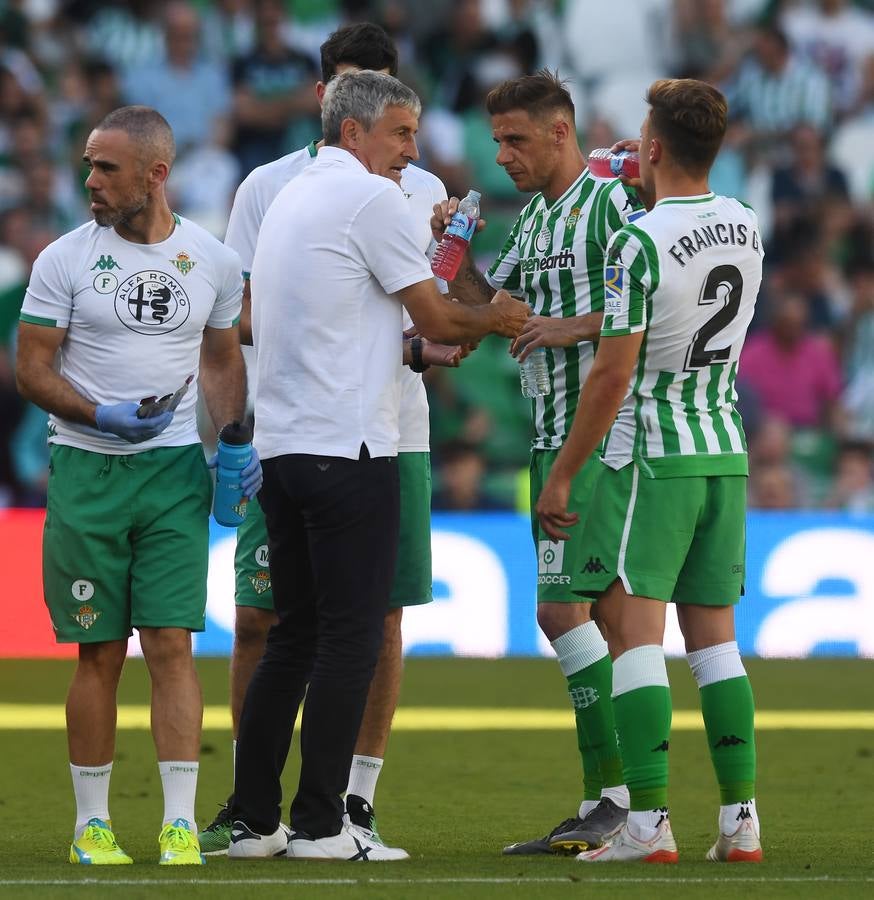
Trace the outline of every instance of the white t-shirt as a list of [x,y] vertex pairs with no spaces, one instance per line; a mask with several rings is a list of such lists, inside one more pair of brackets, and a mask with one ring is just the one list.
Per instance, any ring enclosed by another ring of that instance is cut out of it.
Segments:
[[372,457],[397,455],[399,439],[399,413],[403,315],[395,292],[432,277],[429,264],[413,236],[414,224],[403,192],[391,180],[372,174],[346,150],[324,146],[312,164],[281,191],[265,215],[259,234],[251,274],[254,343],[258,351],[255,416],[257,445],[262,459],[292,453],[359,458],[362,442]]
[[112,404],[174,393],[191,375],[195,376],[170,425],[159,436],[135,445],[85,425],[50,416],[50,442],[108,454],[126,455],[165,446],[183,446],[199,442],[195,416],[199,355],[204,327],[231,328],[239,319],[243,284],[239,256],[195,223],[174,215],[177,224],[168,239],[154,244],[135,244],[120,237],[115,230],[90,222],[57,239],[41,253],[34,265],[21,312],[21,321],[68,329],[60,350],[60,373],[82,395],[95,404]]
[[[225,243],[240,254],[245,275],[250,274],[259,230],[267,210],[283,188],[316,160],[316,141],[305,147],[252,171],[238,188],[228,224]],[[401,187],[407,199],[413,222],[413,237],[429,258],[434,248],[429,222],[434,205],[447,198],[447,192],[440,179],[423,169],[410,165],[403,171]],[[399,452],[425,452],[429,450],[429,411],[426,393],[421,375],[404,366],[401,376],[400,440]],[[405,314],[404,329],[413,324]],[[445,284],[438,280],[438,285],[445,293]]]

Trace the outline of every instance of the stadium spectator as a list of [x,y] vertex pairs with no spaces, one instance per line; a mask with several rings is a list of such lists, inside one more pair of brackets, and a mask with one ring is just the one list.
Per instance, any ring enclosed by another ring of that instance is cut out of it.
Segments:
[[845,442],[839,449],[835,466],[836,474],[833,486],[823,505],[830,509],[838,509],[860,514],[869,514],[874,512],[874,468],[872,468],[872,444],[868,442]]
[[808,306],[803,298],[792,294],[784,294],[774,298],[769,326],[749,337],[742,353],[738,377],[756,392],[766,413],[783,419],[796,428],[825,429],[836,426],[841,422],[839,402],[842,388],[842,377],[837,354],[829,337],[814,333],[808,328],[809,316]]
[[427,73],[431,87],[433,106],[455,113],[462,113],[475,106],[478,96],[477,84],[483,80],[478,77],[478,70],[490,64],[492,54],[501,47],[498,38],[483,22],[480,0],[458,0],[450,6],[448,22],[424,38],[419,47],[419,55]]
[[852,290],[852,305],[850,314],[843,324],[841,334],[843,369],[846,386],[843,396],[843,402],[847,415],[847,435],[855,439],[874,442],[874,261],[867,260],[855,263],[850,270],[850,282]]
[[677,49],[675,68],[679,77],[701,78],[712,83],[720,83],[727,79],[736,69],[749,46],[750,36],[748,31],[734,25],[730,19],[727,0],[674,0],[674,44]]
[[[239,258],[192,222],[180,219],[168,208],[163,187],[175,154],[171,129],[156,110],[127,106],[111,113],[90,135],[85,148],[93,220],[51,244],[35,262],[22,308],[16,374],[21,394],[50,413],[51,473],[43,551],[45,596],[58,642],[79,644],[79,658],[67,698],[67,731],[77,819],[69,857],[72,864],[115,865],[133,861],[117,844],[110,823],[108,796],[115,746],[117,688],[132,628],[137,628],[152,682],[152,726],[164,796],[164,816],[158,839],[161,865],[202,864],[194,813],[203,699],[192,657],[191,632],[204,630],[211,486],[195,421],[196,390],[190,391],[176,410],[139,418],[137,398],[174,391],[195,373],[216,426],[242,418],[245,405],[245,374],[237,327],[242,291]],[[260,488],[260,467],[255,453],[241,480],[249,496]]]
[[228,63],[236,58],[248,55],[253,50],[255,39],[255,29],[250,0],[218,0],[207,5],[202,11],[202,43],[205,56],[217,63]]
[[441,446],[438,457],[439,463],[437,478],[438,488],[432,495],[432,508],[436,510],[463,512],[508,509],[507,504],[489,494],[483,483],[483,478],[486,472],[486,461],[480,449],[474,444],[463,441],[455,441]]
[[201,23],[197,11],[188,3],[174,0],[163,10],[162,23],[165,52],[164,59],[128,69],[123,80],[122,94],[126,103],[153,107],[163,114],[173,130],[180,159],[190,150],[211,143],[231,111],[231,99],[226,70],[221,64],[205,59],[200,52]]
[[301,137],[300,143],[310,138],[309,134],[303,137],[289,128],[299,121],[308,127],[318,112],[318,104],[310,85],[318,73],[315,64],[308,56],[287,46],[284,35],[285,11],[281,0],[254,0],[256,39],[252,52],[235,60],[232,71],[233,93],[233,112],[236,128],[234,149],[239,161],[241,174],[245,175],[258,166],[273,161],[289,149]]
[[753,55],[742,63],[735,78],[727,87],[732,118],[740,120],[749,127],[748,142],[753,149],[770,149],[781,142],[789,131],[799,124],[806,123],[822,130],[829,124],[831,115],[828,83],[824,75],[815,67],[793,56],[785,34],[777,28],[769,27],[759,31],[755,38]]
[[811,3],[797,4],[783,12],[780,21],[792,47],[799,57],[817,66],[828,78],[836,113],[841,114],[853,109],[858,99],[863,64],[874,54],[874,22],[869,11],[864,11],[846,0],[815,0]]
[[841,170],[829,163],[826,157],[823,136],[817,129],[805,124],[797,126],[790,135],[791,157],[788,164],[778,166],[774,169],[771,188],[771,197],[774,207],[774,228],[780,232],[801,217],[822,221],[828,216],[833,206],[839,206],[843,209],[849,209],[849,192],[846,178]]
[[154,64],[164,58],[164,44],[160,20],[162,6],[152,0],[111,0],[93,5],[98,7],[82,32],[89,52],[94,58],[101,58],[120,71],[135,67]]
[[769,463],[753,465],[751,459],[751,464],[748,491],[748,503],[750,508],[768,510],[787,510],[795,508],[799,505],[798,477],[786,463]]

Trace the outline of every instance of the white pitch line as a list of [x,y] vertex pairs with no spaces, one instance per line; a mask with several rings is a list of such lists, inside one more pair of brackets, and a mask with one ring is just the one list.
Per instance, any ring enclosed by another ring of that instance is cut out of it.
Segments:
[[165,887],[169,885],[236,886],[269,885],[355,885],[480,884],[511,885],[561,883],[610,884],[703,884],[724,883],[769,884],[791,883],[795,884],[816,883],[874,883],[874,877],[825,876],[810,877],[693,877],[590,877],[582,876],[514,878],[488,877],[406,878],[309,879],[295,878],[217,879],[206,877],[199,879],[120,879],[100,878],[27,880],[23,879],[0,879],[0,886],[89,886],[98,885],[121,886],[156,886]]

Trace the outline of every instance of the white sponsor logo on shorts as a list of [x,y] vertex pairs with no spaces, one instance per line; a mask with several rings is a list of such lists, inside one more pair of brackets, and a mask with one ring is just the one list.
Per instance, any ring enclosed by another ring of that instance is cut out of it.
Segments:
[[563,566],[564,542],[555,543],[549,540],[540,540],[538,543],[538,574],[544,574],[561,573]]

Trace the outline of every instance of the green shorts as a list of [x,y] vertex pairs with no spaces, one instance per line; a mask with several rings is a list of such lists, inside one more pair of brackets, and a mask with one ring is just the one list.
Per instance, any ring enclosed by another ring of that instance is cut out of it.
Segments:
[[715,606],[735,605],[743,592],[745,550],[746,476],[735,475],[684,477],[652,479],[642,475],[635,463],[618,470],[603,466],[580,538],[582,565],[574,577],[573,591],[591,598],[604,591],[618,576],[629,594],[670,602]]
[[[403,452],[397,456],[401,488],[400,533],[397,565],[389,607],[394,608],[424,604],[432,601],[431,514],[431,479],[430,454],[426,452]],[[256,499],[249,502],[246,520],[239,526],[235,556],[235,605],[274,610],[268,562],[267,533],[263,513]]]
[[[537,602],[587,602],[587,598],[581,598],[572,592],[573,575],[582,564],[577,535],[583,525],[574,526],[570,531],[571,540],[562,542],[553,542],[542,529],[534,509],[559,450],[533,450],[530,460],[531,526],[538,557],[537,584]],[[596,482],[602,467],[597,455],[593,454],[573,480],[569,502],[569,511],[579,513],[581,523],[585,518],[585,510],[590,503]]]
[[195,631],[204,630],[209,539],[208,530],[213,481],[200,444],[181,447],[156,449],[119,457],[58,445],[52,445],[43,549],[43,572],[45,597],[58,643],[93,643],[126,639],[135,627],[177,627]]

